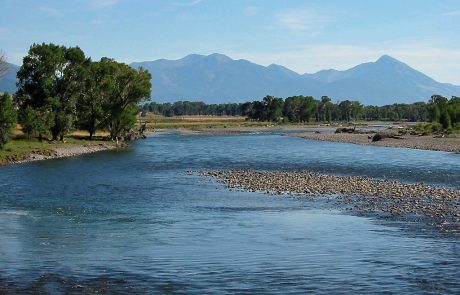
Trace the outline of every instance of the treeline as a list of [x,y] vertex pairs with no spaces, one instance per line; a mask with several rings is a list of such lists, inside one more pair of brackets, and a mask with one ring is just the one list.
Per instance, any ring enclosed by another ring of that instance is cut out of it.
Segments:
[[434,94],[428,102],[419,102],[408,104],[396,104],[381,106],[365,106],[359,102],[349,100],[333,103],[329,97],[325,96],[318,100],[310,96],[293,96],[285,99],[266,95],[262,100],[237,104],[208,104],[201,102],[180,101],[173,103],[157,103],[153,102],[144,104],[142,108],[143,112],[150,112],[166,116],[202,115],[229,116],[246,116],[249,120],[263,121],[304,123],[309,122],[323,122],[365,120],[374,121],[397,121],[401,120],[415,122],[436,122],[441,124],[444,129],[448,129],[458,125],[459,119],[460,98],[454,96],[450,99]]
[[381,106],[365,106],[359,102],[347,100],[335,103],[332,103],[329,97],[323,96],[319,101],[310,96],[295,96],[284,99],[270,96],[266,96],[260,101],[248,102],[242,105],[242,113],[252,120],[263,121],[282,121],[299,123],[302,122],[324,122],[366,120],[391,120],[424,121],[428,120],[430,114],[428,104],[421,102],[410,104],[397,104]]
[[285,99],[267,96],[260,101],[256,101],[243,103],[219,104],[207,104],[203,102],[179,101],[172,103],[159,103],[153,102],[147,103],[142,106],[142,111],[166,116],[203,115],[226,116],[247,116],[250,120],[265,121],[308,122],[347,121],[358,120],[377,120],[390,121],[405,120],[414,122],[417,121],[427,121],[431,120],[430,109],[430,105],[424,102],[419,102],[411,104],[397,104],[381,106],[364,106],[360,102],[347,100],[333,104],[328,96],[323,96],[320,100],[316,100],[312,97],[308,96],[295,96]]
[[[44,44],[33,44],[30,48],[28,54],[23,60],[23,64],[17,74],[18,82],[18,89],[13,97],[15,116],[26,134],[41,139],[50,136],[52,140],[64,140],[64,136],[74,129],[88,130],[91,139],[97,130],[104,130],[109,132],[112,139],[119,139],[134,126],[139,108],[139,103],[150,97],[151,85],[151,76],[149,72],[143,69],[136,70],[123,63],[107,58],[94,62],[78,47],[68,47],[42,43]],[[2,101],[5,105],[7,100],[3,97]]]
[[242,104],[235,103],[221,104],[207,104],[203,102],[178,101],[173,103],[160,103],[152,102],[144,104],[142,108],[143,112],[149,112],[161,115],[168,117],[175,116],[204,115],[221,116],[242,116]]
[[262,101],[247,102],[242,105],[242,114],[253,120],[264,121],[313,122],[351,121],[354,120],[395,120],[420,121],[424,122],[428,121],[440,124],[444,130],[455,129],[460,130],[460,97],[453,97],[449,99],[439,95],[433,95],[428,103],[420,102],[409,104],[397,104],[381,106],[363,106],[360,102],[347,100],[333,104],[328,96],[323,96],[320,100],[316,100],[312,97],[300,96],[289,97],[285,99],[268,96],[264,97]]

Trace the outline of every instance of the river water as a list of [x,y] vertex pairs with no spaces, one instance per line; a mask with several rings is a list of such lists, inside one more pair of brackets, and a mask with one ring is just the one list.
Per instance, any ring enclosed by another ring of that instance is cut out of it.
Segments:
[[0,293],[118,293],[215,294],[226,293],[269,294],[394,293],[419,294],[460,293],[460,239],[443,235],[424,227],[408,227],[402,222],[346,214],[320,200],[270,195],[229,190],[211,179],[200,177],[196,171],[215,169],[248,168],[260,170],[309,170],[342,175],[359,175],[410,182],[420,182],[460,189],[460,155],[451,153],[411,150],[314,141],[274,134],[221,136],[183,136],[176,134],[164,134],[137,142],[129,150],[104,152],[72,158],[37,162],[0,168]]

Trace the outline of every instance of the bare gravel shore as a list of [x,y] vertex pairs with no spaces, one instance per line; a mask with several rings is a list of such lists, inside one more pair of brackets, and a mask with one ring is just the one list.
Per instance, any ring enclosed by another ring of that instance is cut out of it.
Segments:
[[118,144],[120,145],[110,144],[84,145],[80,146],[65,147],[61,147],[53,148],[50,155],[45,155],[38,153],[32,153],[27,156],[27,158],[20,161],[14,163],[24,163],[43,160],[60,158],[77,156],[85,154],[93,153],[102,151],[118,149],[119,148],[125,148],[128,146],[123,143]]
[[213,171],[201,172],[202,176],[213,177],[228,187],[242,189],[248,191],[260,191],[272,194],[292,194],[308,196],[334,196],[341,208],[362,213],[384,213],[394,217],[422,220],[444,231],[460,236],[460,191],[446,188],[431,187],[423,184],[407,184],[354,176],[342,176],[324,175],[309,171],[297,172],[262,172],[247,170],[233,170],[229,171]]
[[452,152],[456,153],[460,153],[460,138],[440,137],[435,137],[431,135],[424,136],[404,135],[403,139],[387,138],[376,142],[372,142],[372,136],[375,134],[350,133],[296,133],[289,136],[301,137],[307,139],[324,141],[349,143],[367,145],[390,147],[410,148],[415,149]]

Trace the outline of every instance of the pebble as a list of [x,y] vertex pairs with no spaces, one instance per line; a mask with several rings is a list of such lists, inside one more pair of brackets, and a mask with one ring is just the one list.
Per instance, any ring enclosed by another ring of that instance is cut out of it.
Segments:
[[246,170],[218,170],[201,172],[202,176],[213,177],[230,188],[242,189],[248,191],[260,191],[272,194],[294,194],[308,196],[335,196],[338,205],[346,206],[345,210],[350,210],[350,205],[354,206],[351,210],[362,212],[387,212],[394,215],[409,214],[415,214],[422,217],[442,230],[460,235],[460,223],[458,217],[460,213],[460,191],[448,188],[433,187],[422,184],[410,184],[369,178],[358,176],[345,176],[325,175],[310,171],[292,172],[277,171],[273,172]]

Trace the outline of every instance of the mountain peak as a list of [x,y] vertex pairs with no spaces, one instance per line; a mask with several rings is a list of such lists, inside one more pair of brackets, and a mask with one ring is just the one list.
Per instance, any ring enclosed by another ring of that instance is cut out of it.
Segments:
[[224,62],[228,61],[232,61],[233,60],[229,57],[223,54],[216,53],[212,53],[214,54],[211,54],[206,57],[211,58],[212,58],[219,61]]
[[195,54],[190,54],[178,60],[187,61],[191,61],[198,60],[204,57],[203,55]]
[[383,55],[375,62],[378,63],[401,63],[400,61],[388,55]]

